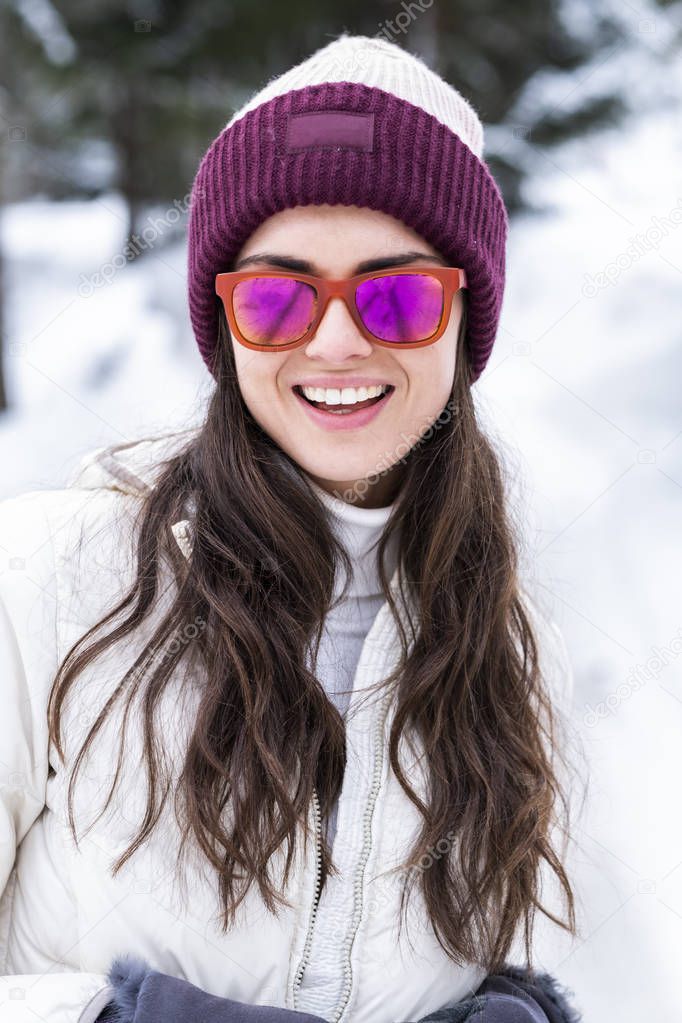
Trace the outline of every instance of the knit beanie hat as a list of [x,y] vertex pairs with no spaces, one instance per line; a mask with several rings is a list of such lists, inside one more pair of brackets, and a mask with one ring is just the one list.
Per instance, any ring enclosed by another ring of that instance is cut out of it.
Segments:
[[215,292],[215,275],[231,269],[233,259],[260,222],[284,208],[312,204],[357,205],[384,211],[416,230],[453,265],[466,270],[468,290],[466,340],[472,369],[471,384],[481,375],[494,343],[503,298],[508,220],[502,196],[483,158],[483,128],[475,111],[463,96],[417,57],[385,39],[344,33],[299,64],[269,82],[238,110],[205,152],[193,181],[188,232],[188,298],[192,325],[202,358],[212,372],[218,329],[218,298]]

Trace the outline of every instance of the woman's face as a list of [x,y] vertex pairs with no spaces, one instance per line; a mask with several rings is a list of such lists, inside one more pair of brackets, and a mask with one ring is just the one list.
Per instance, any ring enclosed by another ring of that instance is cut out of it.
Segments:
[[[463,310],[461,290],[454,295],[449,323],[438,341],[421,349],[393,350],[372,343],[361,334],[341,298],[331,300],[314,336],[304,346],[281,353],[252,351],[232,339],[240,391],[252,416],[280,447],[323,489],[341,498],[366,507],[379,507],[392,502],[401,483],[406,456],[425,430],[434,423],[448,401],[454,378],[458,330]],[[417,267],[448,265],[441,254],[412,229],[390,215],[364,207],[335,205],[308,205],[281,210],[260,224],[237,254],[233,269],[292,269],[333,279],[356,275],[359,262],[395,257],[397,266]],[[350,428],[330,428],[343,418],[337,415],[329,428],[318,422],[292,388],[321,376],[332,377],[340,389],[351,376],[389,384],[395,389],[383,400],[370,422]],[[298,262],[296,267],[275,263],[275,257]],[[265,257],[242,267],[245,258],[258,255]],[[397,259],[407,252],[414,255],[408,263]]]

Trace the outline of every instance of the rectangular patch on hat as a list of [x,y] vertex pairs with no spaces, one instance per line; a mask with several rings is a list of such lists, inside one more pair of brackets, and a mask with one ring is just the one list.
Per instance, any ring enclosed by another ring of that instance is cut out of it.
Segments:
[[285,152],[295,152],[313,148],[348,148],[368,152],[373,151],[374,129],[374,113],[353,112],[345,110],[328,110],[301,113],[288,115],[285,148]]

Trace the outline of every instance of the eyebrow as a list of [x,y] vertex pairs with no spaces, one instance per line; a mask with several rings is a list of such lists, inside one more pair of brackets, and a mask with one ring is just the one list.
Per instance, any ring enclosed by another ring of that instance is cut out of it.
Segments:
[[[352,271],[352,275],[408,264],[418,260],[425,260],[438,263],[444,266],[448,266],[447,261],[440,256],[417,251],[409,251],[400,254],[384,257],[366,260],[357,264]],[[264,252],[251,255],[238,261],[234,267],[235,271],[254,263],[264,263],[301,273],[320,274],[319,270],[313,262],[293,257]]]

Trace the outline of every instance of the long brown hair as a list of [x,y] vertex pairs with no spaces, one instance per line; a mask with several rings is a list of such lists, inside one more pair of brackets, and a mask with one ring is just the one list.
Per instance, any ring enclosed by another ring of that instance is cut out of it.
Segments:
[[[251,416],[240,393],[229,332],[221,309],[213,391],[203,425],[187,445],[167,460],[139,507],[136,578],[126,595],[67,651],[55,677],[48,710],[50,736],[62,760],[60,716],[65,696],[80,672],[109,646],[134,631],[156,604],[162,558],[168,559],[177,591],[154,637],[122,677],[115,696],[130,688],[129,703],[145,682],[144,751],[149,780],[144,824],[113,868],[114,875],[154,829],[164,803],[157,807],[159,767],[153,739],[153,707],[182,659],[195,660],[203,672],[200,698],[175,796],[183,847],[191,834],[218,876],[224,930],[254,881],[270,912],[286,901],[269,875],[268,860],[286,842],[285,886],[301,822],[305,824],[315,789],[324,820],[340,790],[345,766],[345,722],[308,666],[306,657],[320,642],[337,571],[352,568],[307,477]],[[568,836],[569,801],[560,783],[555,759],[565,762],[531,617],[526,613],[517,572],[521,540],[508,512],[500,461],[476,420],[465,342],[466,314],[459,331],[456,373],[446,415],[406,455],[402,485],[377,551],[384,596],[396,612],[383,559],[391,535],[399,529],[401,578],[415,598],[420,620],[412,624],[412,649],[400,627],[401,661],[384,685],[394,685],[397,707],[390,733],[389,761],[402,787],[424,818],[420,836],[403,861],[402,913],[411,883],[420,880],[428,914],[440,944],[455,962],[479,961],[492,972],[505,961],[519,925],[523,924],[527,963],[532,970],[532,923],[536,909],[574,935],[575,899],[561,858],[551,842],[552,831]],[[403,771],[397,752],[402,735],[417,734],[428,757],[430,800],[424,805]],[[539,902],[539,871],[544,862],[555,874],[567,902],[567,924]],[[195,502],[193,548],[188,560],[180,552],[169,527],[181,517],[190,494]],[[75,838],[71,793],[79,766],[107,714],[101,713],[80,750],[68,785],[69,820]],[[193,640],[161,658],[155,656],[189,621],[203,623]],[[321,884],[335,870],[327,843],[323,844]],[[124,621],[86,647],[86,641],[123,611]],[[457,836],[450,855],[432,855],[448,835]],[[231,825],[226,829],[222,815],[231,800]]]

